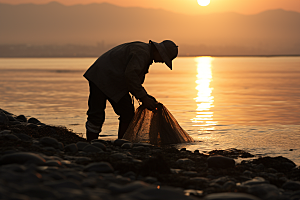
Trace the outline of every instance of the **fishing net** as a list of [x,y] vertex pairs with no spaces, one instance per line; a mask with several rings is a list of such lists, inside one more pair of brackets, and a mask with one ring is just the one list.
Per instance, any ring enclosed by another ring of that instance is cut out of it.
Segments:
[[179,143],[194,142],[193,138],[190,137],[181,127],[176,120],[168,110],[163,104],[159,103],[156,110],[151,111],[142,105],[137,108],[135,115],[123,137],[123,139],[126,139],[134,143],[143,142],[149,143],[157,145],[166,144],[174,144]]

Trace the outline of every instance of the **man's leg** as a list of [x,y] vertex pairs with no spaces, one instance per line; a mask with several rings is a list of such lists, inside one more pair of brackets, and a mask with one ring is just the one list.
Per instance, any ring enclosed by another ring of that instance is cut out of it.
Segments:
[[86,135],[87,139],[89,142],[94,139],[98,139],[99,134],[101,131],[105,118],[105,114],[106,102],[107,98],[105,94],[93,83],[89,81],[90,91],[90,93],[88,103],[89,108],[87,112],[88,118],[87,117],[86,128]]
[[110,102],[116,114],[120,116],[119,118],[119,122],[118,139],[124,138],[123,137],[131,121],[134,116],[134,106],[131,97],[128,92],[118,103],[113,102],[112,100],[108,99]]

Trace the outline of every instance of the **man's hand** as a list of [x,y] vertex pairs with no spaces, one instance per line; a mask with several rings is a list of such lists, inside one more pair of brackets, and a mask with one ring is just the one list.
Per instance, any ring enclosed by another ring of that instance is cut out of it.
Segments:
[[150,96],[146,96],[140,99],[142,101],[142,105],[144,105],[147,109],[151,110],[151,111],[155,109],[158,103],[155,98],[149,95]]

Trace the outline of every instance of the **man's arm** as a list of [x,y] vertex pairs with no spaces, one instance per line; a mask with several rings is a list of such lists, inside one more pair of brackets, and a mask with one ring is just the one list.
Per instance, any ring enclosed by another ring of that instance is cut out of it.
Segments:
[[142,87],[143,80],[141,80],[141,77],[143,77],[147,71],[147,67],[148,67],[147,63],[148,59],[146,56],[142,55],[133,54],[130,60],[127,65],[125,72],[125,76],[127,85],[129,90],[136,98],[141,100],[143,104],[144,105],[150,110],[156,109],[155,108],[157,103],[155,99],[147,94],[147,93],[143,86]]

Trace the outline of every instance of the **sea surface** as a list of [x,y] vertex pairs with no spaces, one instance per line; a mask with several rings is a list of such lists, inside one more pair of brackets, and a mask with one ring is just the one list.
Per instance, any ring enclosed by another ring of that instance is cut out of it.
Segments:
[[[146,75],[144,86],[149,93],[166,106],[185,130],[195,139],[194,143],[176,145],[179,148],[186,148],[193,151],[198,149],[202,153],[210,150],[235,148],[245,150],[257,156],[283,156],[293,160],[298,166],[300,163],[300,57],[180,57],[175,59],[172,71],[163,64],[153,64],[150,68],[150,73]],[[84,79],[83,74],[97,58],[0,58],[0,107],[16,115],[23,114],[28,117],[34,117],[47,124],[65,126],[77,133],[85,133],[85,127],[87,104],[89,92],[88,82]],[[108,102],[106,113],[106,119],[101,136],[108,138],[117,138],[118,118]],[[135,107],[139,105],[136,100]]]

